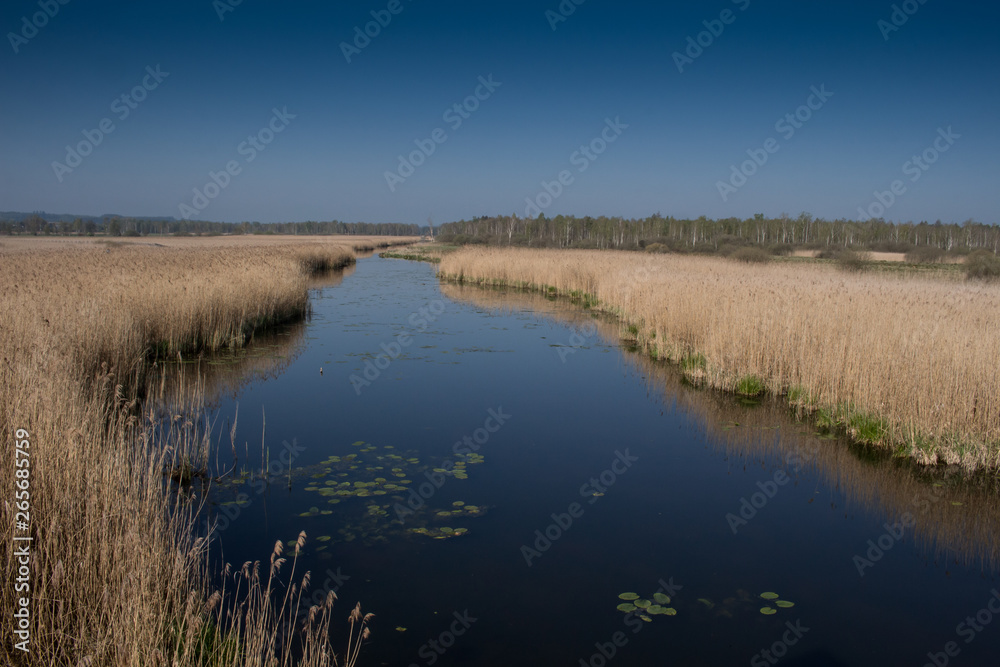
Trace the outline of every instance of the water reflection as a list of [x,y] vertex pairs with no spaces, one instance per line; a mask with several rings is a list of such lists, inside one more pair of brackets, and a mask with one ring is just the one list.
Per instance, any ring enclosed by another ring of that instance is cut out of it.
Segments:
[[[673,365],[652,360],[640,353],[623,351],[623,361],[640,371],[650,391],[682,412],[696,417],[711,445],[733,457],[742,468],[761,467],[761,481],[771,480],[775,469],[813,468],[827,485],[842,492],[847,500],[846,514],[856,506],[879,516],[890,525],[906,521],[905,535],[941,560],[995,571],[1000,560],[1000,478],[981,475],[969,480],[956,468],[927,469],[866,450],[819,432],[809,419],[801,419],[780,400],[768,399],[751,406],[725,393],[693,387]],[[550,298],[536,293],[442,284],[441,292],[452,300],[502,312],[529,312],[561,322],[577,331],[574,337],[567,338],[559,354],[565,358],[575,349],[596,342],[618,342],[626,332],[617,320],[595,314],[567,300]]]
[[[311,305],[304,317],[255,334],[246,347],[186,358],[181,356],[176,359],[159,362],[150,374],[146,395],[155,404],[175,412],[188,413],[199,406],[214,408],[223,400],[237,397],[244,388],[256,382],[279,377],[292,363],[307,345],[306,331],[311,312]],[[307,284],[309,290],[320,290],[338,286],[355,271],[355,265],[343,269],[315,274],[309,277]]]

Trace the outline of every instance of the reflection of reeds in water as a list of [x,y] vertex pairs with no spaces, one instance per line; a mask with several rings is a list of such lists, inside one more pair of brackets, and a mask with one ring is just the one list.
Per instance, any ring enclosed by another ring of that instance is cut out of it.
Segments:
[[150,372],[147,399],[168,409],[189,395],[193,389],[201,398],[198,405],[215,406],[224,397],[233,397],[252,382],[279,377],[303,349],[305,340],[305,322],[299,321],[279,326],[275,331],[255,335],[246,347],[204,355],[197,355],[187,360],[182,355],[176,360],[163,360]]
[[[781,465],[788,470],[805,461],[804,469],[814,469],[827,487],[839,489],[850,503],[884,517],[887,522],[899,522],[907,512],[915,518],[915,525],[905,530],[905,539],[914,538],[917,543],[944,559],[991,568],[1000,566],[1000,489],[995,478],[980,476],[970,479],[957,469],[948,468],[931,471],[844,442],[820,437],[811,418],[799,418],[784,402],[767,399],[750,408],[731,395],[690,385],[676,365],[650,359],[646,354],[621,352],[626,363],[633,365],[664,401],[698,420],[712,445],[746,461],[764,465],[761,480],[774,474],[766,471]],[[565,299],[553,300],[532,292],[441,284],[441,289],[446,298],[504,312],[527,310],[558,321],[578,330],[585,325],[607,343],[620,342],[621,325],[604,317],[598,317]],[[859,543],[859,554],[868,546]]]
[[440,275],[472,283],[529,287],[593,299],[597,307],[623,316],[637,343],[661,359],[698,359],[704,382],[733,392],[752,384],[821,410],[860,441],[874,442],[924,462],[959,463],[967,468],[1000,467],[1000,290],[994,285],[949,282],[928,278],[844,273],[827,266],[781,263],[749,265],[712,257],[643,254],[635,252],[465,248],[442,258]]

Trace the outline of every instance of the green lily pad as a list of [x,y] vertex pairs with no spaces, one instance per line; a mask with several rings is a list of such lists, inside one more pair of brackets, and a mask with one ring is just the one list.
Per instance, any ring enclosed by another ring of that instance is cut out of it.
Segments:
[[643,621],[648,622],[652,622],[653,619],[651,617],[641,613],[640,617]]
[[627,592],[619,595],[618,597],[623,600],[635,600],[639,599],[639,595],[633,592]]
[[789,608],[794,607],[794,603],[789,601],[781,600],[776,600],[774,604],[779,607],[784,608]]
[[664,612],[663,611],[664,615],[673,616],[675,616],[677,613],[676,609],[672,608],[666,608]]
[[776,609],[772,607],[764,607],[760,609],[760,613],[764,615],[773,615],[777,613]]
[[698,602],[704,605],[709,609],[712,609],[715,605],[716,604],[709,599],[705,598],[698,598]]
[[773,600],[778,599],[779,595],[773,592],[765,592],[760,595],[761,598],[768,600]]
[[659,604],[663,605],[664,604],[669,604],[671,600],[670,597],[662,593],[657,592],[653,596],[654,601]]
[[658,604],[654,604],[647,608],[646,611],[649,614],[655,615],[666,614],[666,608]]
[[618,610],[626,613],[635,611],[638,608],[634,604],[628,603],[622,603],[617,606]]
[[635,605],[641,609],[645,609],[651,606],[652,602],[647,599],[639,599],[635,601]]

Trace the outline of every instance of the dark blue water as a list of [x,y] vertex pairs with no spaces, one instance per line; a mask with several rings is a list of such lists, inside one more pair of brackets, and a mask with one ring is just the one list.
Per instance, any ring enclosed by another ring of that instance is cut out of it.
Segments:
[[[993,665],[1000,656],[1000,619],[987,606],[999,585],[996,574],[997,495],[948,475],[924,476],[910,467],[873,458],[794,420],[780,404],[745,406],[730,397],[684,385],[674,370],[621,349],[614,343],[615,326],[578,308],[541,299],[440,287],[430,265],[369,257],[342,284],[313,291],[311,320],[297,328],[300,340],[271,378],[264,372],[218,401],[214,414],[228,465],[228,427],[238,408],[237,468],[261,469],[263,413],[265,459],[272,461],[269,485],[258,480],[212,491],[220,518],[219,543],[226,561],[267,560],[276,540],[291,541],[304,529],[310,538],[296,571],[311,570],[313,591],[337,590],[336,646],[346,638],[346,616],[357,600],[377,617],[361,665],[603,665],[924,665],[934,653],[938,664]],[[675,616],[650,615],[651,623],[616,609],[623,591],[647,598],[668,588]],[[403,511],[416,494],[386,487],[404,479],[428,497],[413,514]],[[762,593],[772,591],[795,605],[764,616]],[[479,507],[478,516],[434,516],[457,502]],[[432,472],[461,462],[466,476]],[[477,446],[483,462],[468,458],[464,438]],[[342,487],[353,495],[322,495],[318,489]],[[434,540],[444,527],[466,533]]]

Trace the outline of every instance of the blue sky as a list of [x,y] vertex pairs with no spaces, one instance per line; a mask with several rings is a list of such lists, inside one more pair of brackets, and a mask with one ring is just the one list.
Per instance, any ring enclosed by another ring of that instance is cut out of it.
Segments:
[[[278,3],[259,0],[112,2],[6,0],[0,10],[0,87],[4,92],[0,130],[0,210],[183,217],[230,221],[328,220],[435,223],[487,214],[519,213],[563,172],[566,183],[543,211],[548,214],[715,217],[811,213],[817,217],[857,219],[899,180],[884,217],[891,220],[998,221],[1000,42],[996,32],[1000,11],[995,3],[933,0],[900,2],[893,31],[893,2],[721,0],[689,3],[588,0],[441,2],[422,0]],[[379,16],[386,24],[347,60],[342,46]],[[398,159],[420,149],[425,146],[412,173]],[[619,123],[612,143],[600,139],[608,118]],[[776,122],[799,111],[793,135]],[[935,162],[915,168],[907,161],[926,152]],[[701,37],[679,69],[676,57]],[[810,96],[813,87],[832,93],[825,100]],[[466,104],[458,127],[452,106]],[[592,142],[599,155],[576,152]]]

